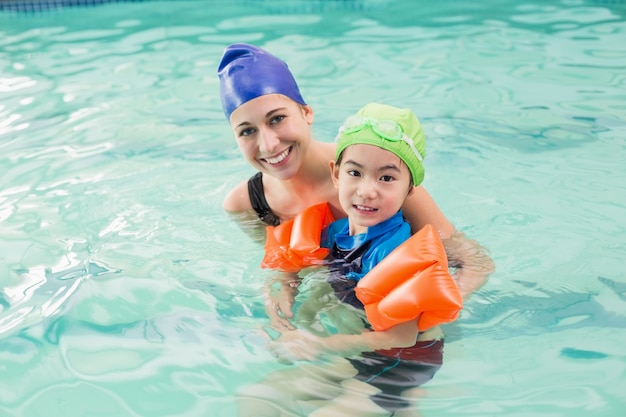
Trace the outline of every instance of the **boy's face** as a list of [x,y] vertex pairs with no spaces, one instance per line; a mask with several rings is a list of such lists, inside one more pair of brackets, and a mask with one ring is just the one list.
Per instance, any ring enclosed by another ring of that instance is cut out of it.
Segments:
[[333,181],[338,190],[340,204],[349,217],[350,234],[354,235],[366,232],[368,227],[378,224],[396,214],[403,204],[407,196],[414,188],[410,186],[411,174],[405,163],[393,153],[372,145],[357,144],[347,147],[344,151],[340,166],[331,161],[331,168]]

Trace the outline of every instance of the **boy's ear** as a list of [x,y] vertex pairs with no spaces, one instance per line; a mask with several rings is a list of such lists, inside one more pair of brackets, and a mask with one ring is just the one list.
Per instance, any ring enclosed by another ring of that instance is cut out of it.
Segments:
[[336,161],[332,160],[329,162],[329,166],[331,173],[331,177],[335,188],[339,188],[338,187],[339,165],[336,164]]

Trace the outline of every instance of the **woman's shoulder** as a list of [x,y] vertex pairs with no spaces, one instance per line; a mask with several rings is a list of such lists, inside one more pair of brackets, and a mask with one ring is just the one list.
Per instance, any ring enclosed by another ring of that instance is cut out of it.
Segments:
[[323,142],[316,140],[312,141],[313,146],[317,147],[325,156],[326,157],[334,158],[336,149],[337,149],[337,146],[335,142]]
[[248,190],[248,180],[246,180],[241,182],[228,192],[223,201],[222,206],[225,211],[230,212],[239,212],[252,210],[251,202]]
[[437,230],[442,238],[448,238],[454,231],[454,227],[450,221],[445,216],[423,185],[414,188],[406,199],[402,209],[404,215],[411,226],[413,232],[419,231],[427,224],[433,225]]

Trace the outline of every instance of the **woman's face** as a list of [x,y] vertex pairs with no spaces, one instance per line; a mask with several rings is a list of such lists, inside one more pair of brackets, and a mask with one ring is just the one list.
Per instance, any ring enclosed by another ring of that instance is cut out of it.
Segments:
[[278,94],[268,94],[251,100],[242,105],[232,112],[230,119],[230,123],[239,147],[245,159],[255,168],[267,174],[282,180],[291,178],[297,173],[304,160],[311,138],[311,131],[310,126],[313,121],[313,110],[308,106],[303,106],[285,96]]

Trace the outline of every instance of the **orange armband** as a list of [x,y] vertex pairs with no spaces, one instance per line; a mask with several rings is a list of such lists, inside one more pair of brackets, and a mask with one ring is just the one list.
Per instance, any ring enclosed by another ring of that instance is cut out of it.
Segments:
[[260,267],[278,269],[287,272],[296,272],[306,267],[321,263],[328,253],[328,249],[319,247],[322,230],[335,220],[327,202],[307,208],[293,219],[276,226],[270,226],[266,227],[267,235],[265,249],[265,255]]
[[456,320],[463,305],[462,297],[456,284],[449,272],[445,250],[437,233],[432,225],[427,225],[387,256],[363,278],[359,281],[355,290],[357,298],[364,304],[366,315],[375,330],[385,330],[398,324],[417,319],[420,333],[434,326]]

